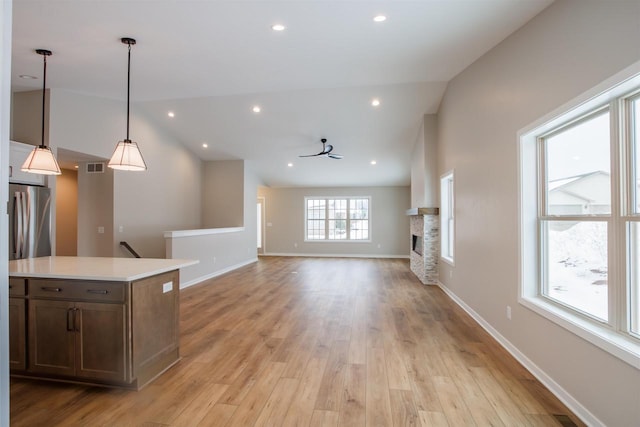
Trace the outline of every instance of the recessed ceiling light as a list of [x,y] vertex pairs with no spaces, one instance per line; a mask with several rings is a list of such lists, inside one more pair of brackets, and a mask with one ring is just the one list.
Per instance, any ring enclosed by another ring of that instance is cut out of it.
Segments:
[[203,143],[202,146],[204,148],[208,148],[208,144],[207,143]]
[[283,31],[287,28],[284,25],[280,24],[275,24],[270,28],[275,31]]
[[378,15],[373,18],[374,23],[375,22],[383,22],[387,19],[385,15]]
[[256,105],[256,106],[253,107],[252,110],[254,113],[258,113],[261,112],[261,107]]
[[373,99],[371,103],[372,106],[376,107],[380,105],[380,100],[378,99]]
[[288,167],[292,167],[293,165],[293,163],[288,163],[287,165]]
[[372,165],[376,165],[377,163],[377,161],[375,160],[373,160],[369,163]]
[[19,75],[20,78],[25,79],[37,79],[37,77],[29,75]]
[[170,111],[167,113],[168,117],[172,118],[176,116],[175,115],[174,112]]

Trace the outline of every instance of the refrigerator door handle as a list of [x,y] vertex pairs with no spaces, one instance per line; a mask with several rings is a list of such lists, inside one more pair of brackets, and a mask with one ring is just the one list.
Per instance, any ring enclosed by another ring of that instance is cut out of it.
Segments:
[[22,250],[23,230],[22,232],[23,224],[22,225],[23,216],[22,211],[21,192],[15,192],[14,197],[14,221],[13,228],[14,238],[15,258],[18,259],[22,258]]

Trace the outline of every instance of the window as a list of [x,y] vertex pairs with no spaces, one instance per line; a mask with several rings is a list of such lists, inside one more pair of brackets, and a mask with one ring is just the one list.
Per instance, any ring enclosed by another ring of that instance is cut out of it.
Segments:
[[441,186],[440,190],[441,200],[441,257],[446,261],[453,263],[454,259],[454,179],[453,171],[451,171],[441,177]]
[[305,241],[370,241],[369,226],[370,217],[369,213],[370,203],[370,198],[366,197],[314,198],[306,197],[305,202],[306,206],[305,213]]
[[521,303],[636,366],[640,363],[640,74],[607,91],[593,89],[599,95],[589,100],[579,100],[574,109],[557,115],[520,134],[520,229]]

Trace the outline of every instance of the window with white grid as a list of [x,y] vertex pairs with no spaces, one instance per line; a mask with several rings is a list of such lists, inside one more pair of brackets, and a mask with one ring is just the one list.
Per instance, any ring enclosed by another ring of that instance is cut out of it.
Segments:
[[304,199],[306,204],[305,215],[305,241],[370,241],[370,197],[341,197],[337,198],[319,197],[308,197]]

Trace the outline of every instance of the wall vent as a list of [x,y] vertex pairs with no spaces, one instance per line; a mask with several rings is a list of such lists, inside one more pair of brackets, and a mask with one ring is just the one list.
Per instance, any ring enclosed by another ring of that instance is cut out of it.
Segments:
[[86,168],[87,173],[104,173],[104,166],[105,166],[104,162],[98,162],[96,163],[87,163],[87,170]]

